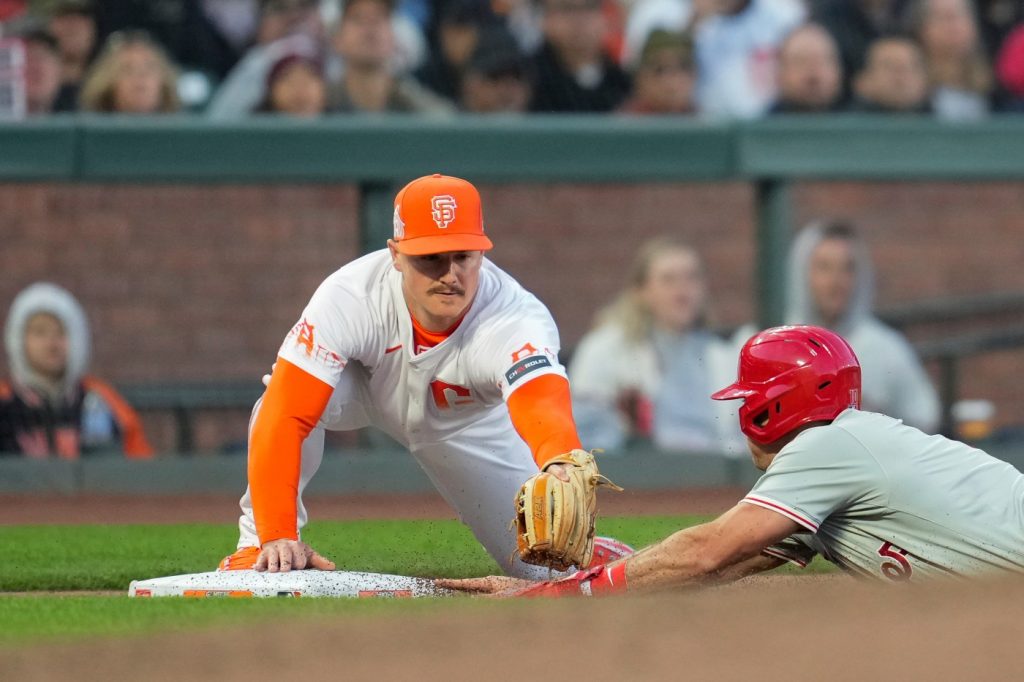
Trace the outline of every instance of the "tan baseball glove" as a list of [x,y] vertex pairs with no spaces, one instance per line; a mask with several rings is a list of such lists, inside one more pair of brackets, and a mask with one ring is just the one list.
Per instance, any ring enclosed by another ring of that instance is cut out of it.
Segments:
[[577,449],[548,461],[545,466],[558,463],[573,465],[568,468],[569,482],[564,482],[552,473],[541,472],[528,479],[522,486],[515,499],[518,554],[522,561],[564,571],[573,565],[581,569],[588,566],[593,557],[596,510],[596,491],[599,486],[606,486],[619,491],[623,490],[599,473],[593,454]]

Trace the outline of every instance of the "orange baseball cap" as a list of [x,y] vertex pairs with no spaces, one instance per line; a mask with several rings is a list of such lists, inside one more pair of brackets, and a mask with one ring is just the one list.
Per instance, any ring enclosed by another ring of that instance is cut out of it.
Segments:
[[493,247],[491,240],[485,235],[480,197],[476,188],[464,179],[438,174],[417,178],[406,185],[396,196],[394,216],[394,238],[399,252],[406,255],[424,255],[455,251],[486,251]]

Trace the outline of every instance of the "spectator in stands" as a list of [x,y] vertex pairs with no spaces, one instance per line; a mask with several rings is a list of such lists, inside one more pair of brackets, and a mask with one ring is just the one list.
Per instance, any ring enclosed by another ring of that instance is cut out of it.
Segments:
[[875,41],[870,47],[864,69],[857,75],[854,85],[855,97],[850,108],[854,111],[870,113],[931,113],[927,73],[922,53],[916,42],[910,38],[898,36],[888,36]]
[[322,65],[316,60],[300,55],[290,55],[280,60],[272,67],[268,79],[266,100],[259,110],[264,113],[280,113],[302,118],[316,118],[326,111],[326,88]]
[[259,45],[268,45],[291,35],[304,34],[315,38],[323,36],[324,28],[319,11],[318,0],[261,0],[255,42]]
[[541,112],[607,112],[618,108],[629,94],[631,85],[629,77],[605,51],[606,17],[602,10],[601,0],[540,0],[543,13],[543,26],[544,42],[532,60],[532,67],[536,81],[531,110]]
[[71,111],[77,108],[79,89],[97,49],[97,27],[92,4],[84,0],[61,0],[51,12],[48,28],[58,42],[61,65],[61,88],[54,106],[55,111]]
[[21,36],[25,51],[25,86],[27,115],[34,116],[49,114],[55,111],[55,106],[61,87],[61,67],[57,41],[48,31],[37,29],[27,32]]
[[986,48],[990,61],[994,63],[1001,47],[1018,25],[1024,22],[1024,4],[1017,0],[975,0],[972,4],[976,6],[976,15],[979,20],[982,43]]
[[979,120],[990,111],[994,79],[988,58],[980,40],[979,29],[973,8],[967,0],[914,0],[908,12],[908,27],[922,46],[930,82],[932,110],[940,118],[951,120]]
[[1008,101],[1004,108],[1013,111],[1024,111],[1024,24],[1022,24],[1009,34],[998,56],[997,66],[1000,83],[1007,93]]
[[746,119],[758,117],[766,113],[776,96],[775,68],[777,52],[785,37],[804,20],[805,10],[798,0],[716,0],[710,3],[714,10],[699,19],[695,27],[695,39],[698,70],[697,93],[697,108],[703,114],[715,117]]
[[911,346],[903,336],[872,315],[874,284],[873,268],[867,249],[851,225],[841,222],[811,224],[802,231],[792,245],[788,273],[786,322],[790,324],[814,324],[832,329],[848,340],[862,364],[864,409],[888,414],[932,434],[940,423],[940,408],[936,393]]
[[476,48],[480,45],[481,32],[497,21],[488,3],[477,0],[447,0],[440,4],[436,36],[436,46],[424,65],[415,73],[418,80],[434,92],[452,101],[459,100],[464,73]]
[[[213,75],[214,80],[219,80],[232,68],[239,56],[236,50],[223,35],[204,9],[205,0],[101,0],[93,4],[101,45],[114,33],[129,31],[145,31],[165,52],[170,60],[186,71]],[[219,0],[224,5],[231,0]]]
[[834,38],[838,46],[844,75],[844,99],[849,99],[853,93],[853,79],[864,69],[869,46],[879,38],[897,31],[900,27],[900,10],[904,0],[821,0],[813,4],[813,20],[825,27]]
[[649,440],[663,449],[724,453],[739,456],[744,452],[743,439],[736,426],[734,408],[709,399],[714,386],[735,377],[737,350],[709,331],[707,285],[701,260],[692,248],[673,239],[656,239],[641,245],[630,270],[628,284],[616,301],[598,316],[598,325],[580,341],[568,369],[573,395],[574,411],[581,438],[590,447],[617,449],[634,439]]
[[969,0],[914,0],[907,15],[908,27],[921,44],[924,51],[932,93],[932,109],[939,118],[954,121],[976,121],[985,117],[991,109],[995,81],[985,48],[982,44],[977,18]]
[[651,33],[642,52],[639,64],[633,76],[633,94],[620,110],[625,114],[687,114],[695,112],[694,99],[695,71],[692,40],[685,34],[666,31],[658,29]]
[[329,96],[330,109],[340,112],[396,112],[438,114],[447,114],[454,111],[453,105],[432,93],[411,78],[395,74],[392,65],[396,46],[392,21],[392,0],[348,0],[345,4],[340,22],[333,36],[334,50],[344,63],[340,82],[332,86]]
[[778,99],[768,112],[772,114],[793,114],[834,112],[839,108],[842,92],[842,69],[837,46],[832,36],[819,25],[810,22],[794,30],[786,39],[779,50],[777,79],[778,83]]
[[[258,38],[261,15],[260,0],[199,0],[203,14],[215,32],[219,35],[234,54],[237,60]],[[226,72],[219,75],[225,76]]]
[[110,385],[86,373],[90,352],[89,329],[84,310],[69,292],[53,284],[37,283],[22,291],[13,302],[6,321],[5,344],[11,379],[0,383],[0,454],[40,458],[54,456],[64,459],[76,459],[85,454],[120,450],[130,458],[148,458],[153,454],[136,413]]
[[216,91],[206,110],[206,115],[216,119],[235,119],[243,117],[260,108],[267,98],[266,88],[271,68],[282,59],[292,55],[301,55],[305,58],[323,62],[325,55],[325,28],[316,0],[260,0],[256,34],[256,43],[233,68]]
[[625,59],[627,64],[637,63],[643,45],[652,31],[659,29],[693,34],[697,71],[696,108],[700,113],[729,118],[750,118],[762,115],[775,99],[775,54],[786,35],[802,21],[806,12],[800,0],[638,0],[630,11],[626,32]]
[[493,27],[481,34],[480,39],[469,60],[462,80],[461,107],[465,112],[490,114],[499,113],[520,113],[526,111],[531,97],[531,85],[527,60],[519,50],[516,40],[506,29]]
[[80,97],[81,108],[87,111],[113,113],[138,114],[168,113],[178,111],[180,105],[176,89],[177,73],[163,49],[141,30],[111,34],[83,84]]

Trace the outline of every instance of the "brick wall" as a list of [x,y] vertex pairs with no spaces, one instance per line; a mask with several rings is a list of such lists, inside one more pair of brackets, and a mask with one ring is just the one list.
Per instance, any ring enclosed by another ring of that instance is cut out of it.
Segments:
[[[86,306],[94,328],[94,370],[116,382],[260,377],[272,360],[278,344],[321,279],[357,253],[357,193],[349,186],[228,187],[22,184],[0,186],[0,310],[24,285],[45,278],[70,288]],[[531,185],[482,187],[488,229],[497,246],[492,257],[549,305],[562,329],[564,345],[573,345],[587,328],[594,310],[615,295],[636,244],[650,236],[678,230],[702,252],[707,262],[718,322],[738,325],[753,315],[753,192],[747,184],[723,184],[622,186]],[[880,304],[992,291],[1024,290],[1024,186],[1018,183],[964,184],[809,183],[794,189],[794,216],[798,225],[814,217],[850,217],[862,227],[876,260]],[[979,358],[965,363],[963,395],[996,399],[1002,422],[1024,422],[1024,393],[1019,380],[1024,351]],[[199,428],[200,444],[213,447],[221,438],[244,439],[244,417],[237,416],[223,429],[205,422]],[[169,442],[169,425],[152,420],[158,441]]]

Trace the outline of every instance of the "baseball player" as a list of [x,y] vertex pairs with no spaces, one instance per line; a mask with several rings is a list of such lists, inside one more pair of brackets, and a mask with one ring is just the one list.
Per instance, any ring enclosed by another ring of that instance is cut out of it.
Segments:
[[[223,570],[252,568],[274,572],[306,568],[333,569],[335,565],[301,541],[299,533],[308,518],[300,496],[322,461],[325,430],[348,430],[374,424],[409,449],[439,491],[503,570],[517,576],[540,577],[548,570],[513,559],[517,538],[509,529],[514,497],[526,480],[543,468],[566,481],[572,464],[546,463],[581,447],[572,415],[568,380],[557,358],[560,336],[546,306],[483,256],[493,245],[485,233],[479,194],[470,182],[436,174],[413,180],[395,197],[394,232],[386,247],[345,265],[322,283],[283,343],[265,393],[254,409],[249,434],[248,489],[242,499],[238,550],[220,563]],[[618,557],[628,547],[599,543],[601,557]]]
[[821,327],[777,327],[754,335],[741,349],[738,381],[711,396],[718,400],[743,399],[738,415],[756,466],[765,472],[745,498],[716,520],[681,531],[623,560],[577,572],[560,580],[531,584],[502,577],[441,582],[445,586],[470,591],[553,596],[603,593],[673,587],[737,578],[790,562],[804,567],[816,553],[854,575],[892,581],[1024,572],[1024,476],[1010,465],[962,443],[924,433],[893,418],[859,410],[861,378],[859,362],[844,338]]

